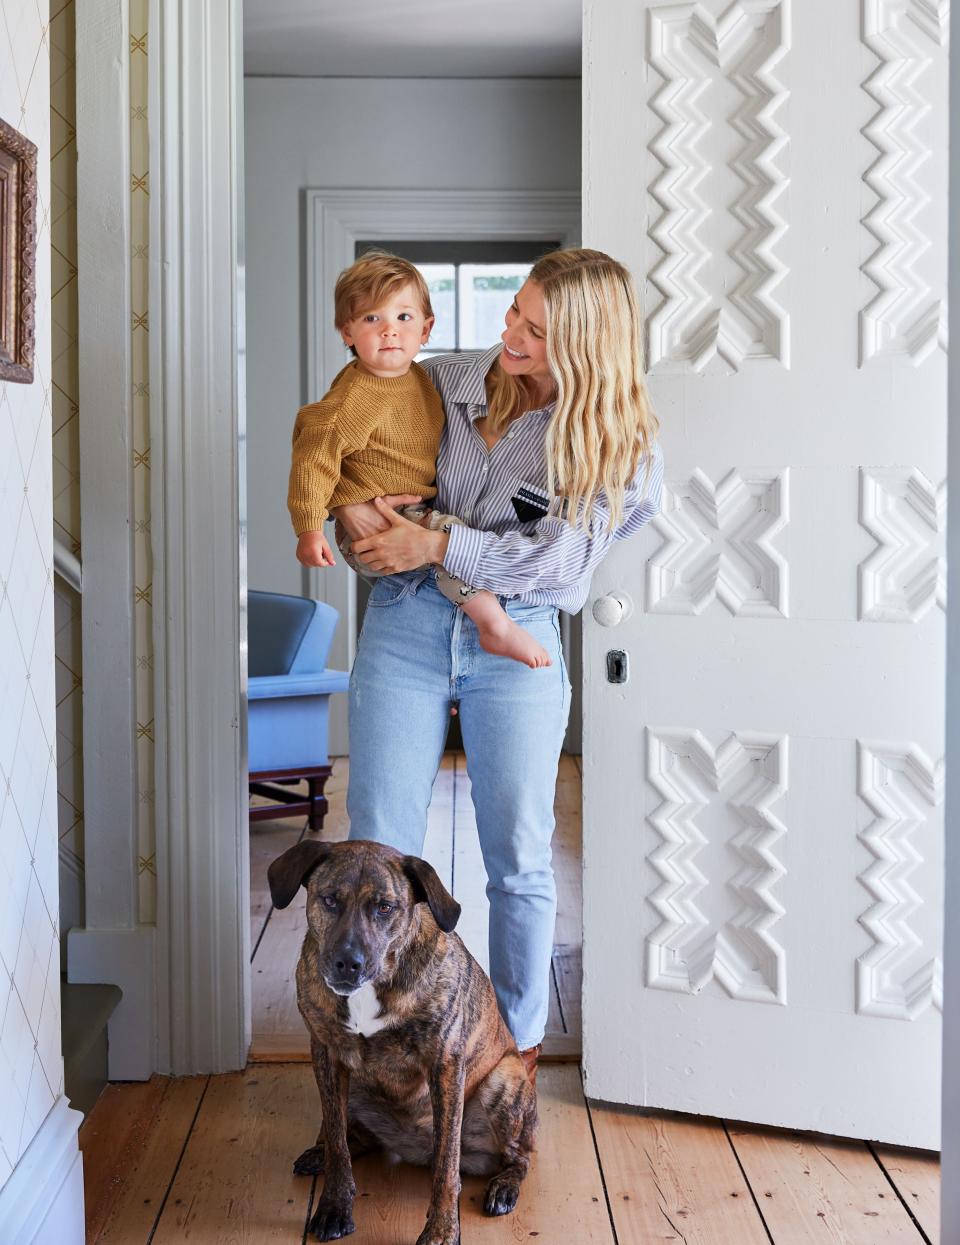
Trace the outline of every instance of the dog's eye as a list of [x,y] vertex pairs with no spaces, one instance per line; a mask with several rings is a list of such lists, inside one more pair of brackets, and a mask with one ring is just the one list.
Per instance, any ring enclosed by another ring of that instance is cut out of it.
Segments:
[[335,896],[330,894],[322,896],[322,901],[325,907],[331,910],[335,909],[337,905],[337,901]]
[[378,904],[376,910],[378,915],[385,916],[390,914],[393,910],[393,905],[385,901]]

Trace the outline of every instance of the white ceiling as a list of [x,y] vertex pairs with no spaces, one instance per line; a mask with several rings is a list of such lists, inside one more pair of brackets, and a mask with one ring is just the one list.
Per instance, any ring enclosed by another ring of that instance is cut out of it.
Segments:
[[581,0],[352,0],[243,0],[245,74],[266,76],[475,77],[579,76],[581,63]]

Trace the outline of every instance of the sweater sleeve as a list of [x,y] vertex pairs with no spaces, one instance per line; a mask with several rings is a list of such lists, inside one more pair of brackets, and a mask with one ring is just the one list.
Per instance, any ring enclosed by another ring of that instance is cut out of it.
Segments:
[[295,532],[298,536],[307,531],[319,530],[328,516],[328,504],[339,480],[344,458],[363,449],[367,444],[376,422],[376,407],[360,399],[352,389],[339,403],[326,399],[301,409],[295,422],[288,494],[288,507]]
[[532,536],[513,531],[499,535],[453,524],[443,564],[445,570],[474,587],[508,595],[536,590],[559,591],[593,573],[614,542],[625,539],[639,531],[660,509],[663,475],[663,456],[658,444],[653,451],[648,480],[645,461],[625,493],[625,516],[620,526],[613,530],[608,527],[609,509],[603,492],[596,501],[589,529],[575,528],[563,517],[547,516],[538,522]]

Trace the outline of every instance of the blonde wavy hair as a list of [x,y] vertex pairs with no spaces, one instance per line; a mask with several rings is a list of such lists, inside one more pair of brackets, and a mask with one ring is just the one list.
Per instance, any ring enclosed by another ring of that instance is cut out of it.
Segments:
[[[549,492],[564,499],[570,525],[589,528],[598,494],[604,491],[609,505],[610,529],[622,523],[625,490],[645,460],[648,479],[659,422],[651,407],[645,381],[642,315],[632,279],[626,267],[602,252],[578,247],[549,253],[537,261],[527,278],[540,287],[546,311],[546,348],[549,367],[556,385],[556,405],[545,436]],[[533,404],[535,391],[525,378],[508,375],[497,362],[488,375],[488,417],[492,429],[500,430]]]

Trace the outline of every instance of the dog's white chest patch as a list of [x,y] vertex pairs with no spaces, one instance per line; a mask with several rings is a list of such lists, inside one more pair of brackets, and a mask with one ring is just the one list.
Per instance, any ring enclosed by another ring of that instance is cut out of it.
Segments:
[[389,1023],[386,1017],[381,1017],[381,1007],[372,983],[368,982],[348,997],[349,1018],[346,1026],[350,1032],[369,1037],[387,1027]]

